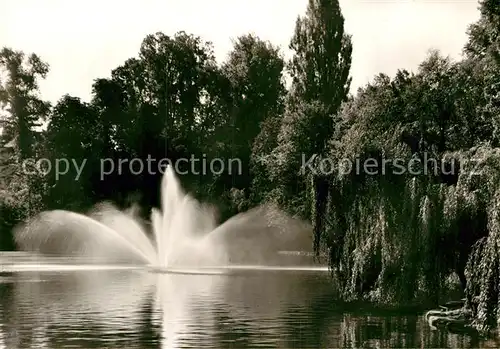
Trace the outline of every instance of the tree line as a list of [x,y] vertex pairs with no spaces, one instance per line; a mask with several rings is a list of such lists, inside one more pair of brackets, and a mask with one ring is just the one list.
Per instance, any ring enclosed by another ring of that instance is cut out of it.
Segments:
[[[41,58],[8,48],[0,51],[0,65],[5,73],[0,88],[0,100],[3,104],[0,166],[1,213],[0,238],[3,248],[13,248],[10,232],[13,225],[41,210],[59,208],[84,211],[101,200],[111,200],[124,207],[136,200],[146,212],[157,203],[160,174],[121,172],[100,178],[100,159],[165,158],[239,158],[243,165],[241,174],[227,168],[220,173],[182,175],[183,185],[199,199],[217,204],[221,220],[259,204],[270,203],[313,223],[316,252],[327,252],[335,281],[345,299],[364,298],[388,303],[415,302],[424,299],[438,302],[444,294],[450,275],[456,275],[467,296],[467,305],[473,312],[476,327],[483,329],[494,326],[499,318],[500,219],[496,211],[500,204],[500,39],[500,7],[495,0],[480,1],[480,19],[469,27],[463,58],[455,61],[433,50],[414,72],[401,68],[393,78],[381,73],[354,94],[349,94],[352,39],[344,30],[344,19],[337,0],[309,0],[306,13],[298,18],[290,44],[292,59],[285,60],[279,48],[251,34],[238,37],[224,64],[216,63],[211,43],[182,31],[171,36],[159,32],[145,37],[137,55],[111,71],[111,77],[94,80],[90,103],[66,94],[53,106],[39,96],[38,82],[46,76],[50,67]],[[55,159],[64,158],[88,161],[77,182],[73,169],[56,180],[54,172],[47,175],[22,173],[22,159],[41,158]],[[325,174],[321,161],[312,159],[306,171],[300,171],[304,156],[308,159],[314,154],[335,164],[371,160],[379,171],[384,159],[403,159],[414,170],[396,174],[390,168],[369,175],[366,171],[343,171],[339,166]],[[432,163],[439,171],[421,171]],[[292,83],[287,89],[284,74],[289,74]],[[47,125],[44,129],[36,128],[41,120]]]

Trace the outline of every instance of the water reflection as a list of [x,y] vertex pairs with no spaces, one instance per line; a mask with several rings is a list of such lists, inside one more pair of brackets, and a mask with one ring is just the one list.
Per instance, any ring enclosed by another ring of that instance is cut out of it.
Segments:
[[[209,311],[211,306],[209,296],[212,292],[216,292],[217,285],[220,280],[217,275],[163,274],[158,274],[156,282],[156,313],[161,314],[159,322],[162,330],[162,348],[178,348],[182,347],[184,343],[195,341],[199,338],[204,341],[202,330],[213,328],[214,324],[214,320]],[[201,305],[198,307],[194,306],[197,304]],[[196,323],[196,327],[192,326]]]
[[137,328],[145,320],[141,314],[152,290],[153,283],[148,274],[126,271],[103,271],[81,272],[37,273],[21,273],[16,275],[14,284],[4,284],[1,310],[2,316],[1,321],[7,334],[6,347],[11,348],[38,348],[60,346],[89,347],[102,347],[102,341],[124,341],[134,340],[137,333]]
[[335,302],[330,280],[324,273],[304,272],[260,272],[241,271],[236,274],[207,275],[161,274],[122,270],[118,271],[98,271],[21,273],[13,274],[9,281],[0,283],[0,348],[52,348],[56,347],[99,348],[306,348],[329,347],[333,348],[386,347],[410,348],[419,347],[499,347],[497,342],[481,342],[475,338],[430,330],[422,318],[413,314],[374,311],[360,306],[349,306]]

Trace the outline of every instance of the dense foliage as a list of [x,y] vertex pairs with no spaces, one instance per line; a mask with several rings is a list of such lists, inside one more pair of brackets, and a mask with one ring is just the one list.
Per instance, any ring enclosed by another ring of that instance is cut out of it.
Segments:
[[[367,297],[377,301],[405,303],[423,299],[439,302],[451,275],[456,275],[465,291],[478,328],[486,328],[500,321],[500,223],[497,209],[500,204],[500,27],[500,7],[495,0],[482,0],[480,21],[471,25],[463,59],[456,62],[433,50],[414,73],[402,69],[392,78],[381,73],[353,96],[349,94],[352,45],[337,0],[310,0],[306,14],[298,18],[290,45],[294,55],[287,63],[277,47],[250,34],[237,39],[224,64],[217,65],[211,44],[182,31],[172,36],[159,33],[146,36],[137,55],[112,71],[110,78],[95,80],[90,103],[65,94],[53,107],[39,98],[38,81],[46,76],[49,68],[39,57],[5,48],[0,53],[0,65],[6,78],[0,82],[0,100],[3,104],[0,167],[0,245],[11,249],[10,228],[22,219],[44,209],[62,208],[82,211],[103,200],[112,200],[123,206],[138,200],[146,214],[158,202],[159,160],[200,159],[196,167],[180,174],[184,185],[198,198],[216,203],[221,208],[220,219],[263,203],[273,202],[289,212],[313,222],[316,250],[328,252],[334,279],[345,298]],[[34,161],[44,158],[54,167],[60,159],[70,160],[65,174],[35,172]],[[201,160],[223,159],[223,171],[202,171]],[[150,169],[131,164],[131,159],[155,159]],[[284,75],[288,71],[292,82],[289,90],[284,87]],[[36,127],[41,120],[46,123],[45,129]]]

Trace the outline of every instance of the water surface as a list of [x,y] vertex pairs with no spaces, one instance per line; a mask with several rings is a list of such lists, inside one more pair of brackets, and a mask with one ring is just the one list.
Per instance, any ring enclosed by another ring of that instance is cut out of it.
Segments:
[[56,271],[50,269],[16,268],[3,262],[4,271],[0,279],[0,348],[212,348],[377,348],[381,347],[402,348],[441,348],[498,347],[496,343],[480,341],[473,337],[431,330],[420,314],[376,311],[367,306],[346,306],[334,300],[335,294],[327,272],[308,268],[301,270],[257,270],[245,269],[206,274],[196,273],[160,274],[132,267],[113,269],[60,268]]

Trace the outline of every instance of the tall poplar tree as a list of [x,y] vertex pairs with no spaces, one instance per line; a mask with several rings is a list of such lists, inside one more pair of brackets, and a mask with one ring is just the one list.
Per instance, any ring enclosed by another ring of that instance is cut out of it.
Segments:
[[[344,20],[338,0],[309,0],[305,16],[298,18],[290,47],[295,53],[288,65],[292,79],[292,85],[283,122],[278,146],[275,150],[275,157],[279,159],[275,173],[279,174],[279,181],[286,181],[282,187],[291,189],[298,205],[293,204],[302,211],[297,213],[310,217],[314,223],[316,236],[322,229],[319,219],[324,211],[328,189],[328,179],[321,175],[317,176],[307,172],[302,176],[298,174],[301,164],[300,160],[303,155],[307,158],[314,154],[322,155],[326,153],[327,145],[332,138],[336,122],[336,115],[341,105],[347,98],[351,82],[350,73],[352,47],[351,36],[344,31]],[[311,191],[314,195],[308,198],[302,197],[308,184],[313,183]]]

